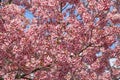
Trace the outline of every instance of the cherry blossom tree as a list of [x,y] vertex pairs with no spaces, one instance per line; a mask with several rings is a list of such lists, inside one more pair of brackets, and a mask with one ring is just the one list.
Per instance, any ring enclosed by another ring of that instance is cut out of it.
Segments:
[[[120,0],[0,0],[0,80],[119,80],[120,78],[120,26],[119,28],[120,22]],[[25,16],[26,11],[29,11],[34,17],[30,19]],[[114,60],[115,58],[114,63],[110,64],[110,60]]]

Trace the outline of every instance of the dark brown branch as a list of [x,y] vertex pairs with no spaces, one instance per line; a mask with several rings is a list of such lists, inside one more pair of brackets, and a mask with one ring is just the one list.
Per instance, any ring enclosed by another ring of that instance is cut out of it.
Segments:
[[[88,43],[88,45],[87,45],[82,49],[79,51],[80,52],[76,54],[77,56],[89,47],[102,47],[102,45],[98,46],[94,46],[96,45],[92,43]],[[100,38],[104,38],[111,35],[112,34],[108,34],[102,37]]]
[[31,78],[23,77],[23,79],[32,80]]
[[91,44],[89,44],[78,53],[81,53],[89,47],[93,45]]
[[4,80],[4,78],[0,77],[0,80]]
[[60,11],[62,14],[62,2],[60,2]]
[[51,66],[52,65],[49,65],[45,67],[40,67],[35,69],[29,73],[20,75],[21,74],[17,74],[15,77],[15,79],[19,79],[24,78],[22,79],[28,78],[26,79],[33,80],[31,79],[26,77],[26,76],[32,74],[30,73],[34,73],[38,71],[46,70],[46,71],[50,70]]
[[12,2],[12,0],[9,0],[8,3],[11,4]]
[[62,10],[62,11],[66,9],[69,5],[68,3]]

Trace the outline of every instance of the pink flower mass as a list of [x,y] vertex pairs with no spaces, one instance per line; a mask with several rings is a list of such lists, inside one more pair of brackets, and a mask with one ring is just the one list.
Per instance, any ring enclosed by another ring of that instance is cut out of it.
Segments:
[[[0,0],[0,80],[120,80],[120,0]],[[111,62],[114,58],[114,62],[111,66]],[[30,13],[28,16],[28,12]],[[32,18],[29,17],[32,16]]]

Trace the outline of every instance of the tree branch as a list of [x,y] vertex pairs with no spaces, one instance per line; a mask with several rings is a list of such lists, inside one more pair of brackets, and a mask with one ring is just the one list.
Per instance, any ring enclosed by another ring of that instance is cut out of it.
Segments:
[[0,80],[4,80],[4,78],[0,77]]
[[78,53],[80,53],[87,49],[89,47],[93,45],[91,44],[89,44]]
[[51,66],[52,65],[49,65],[45,67],[40,67],[35,69],[29,73],[20,75],[21,74],[17,74],[15,77],[15,79],[19,79],[24,78],[25,79],[26,78],[30,80],[33,80],[31,79],[26,77],[26,76],[32,74],[30,73],[34,73],[40,70],[40,71],[44,70],[48,71],[46,70],[50,70]]
[[62,11],[66,9],[69,5],[68,3],[62,10]]
[[62,2],[60,2],[60,11],[62,14]]
[[9,0],[8,3],[11,4],[12,2],[12,0]]

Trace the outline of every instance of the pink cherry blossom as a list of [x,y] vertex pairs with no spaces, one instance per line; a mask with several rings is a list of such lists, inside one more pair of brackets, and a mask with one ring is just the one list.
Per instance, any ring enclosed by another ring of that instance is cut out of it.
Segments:
[[[120,20],[120,0],[1,0],[0,5],[0,80],[58,80],[111,80],[115,79],[116,80],[120,79],[120,26],[119,28]],[[114,58],[115,60],[112,66],[110,61]]]

